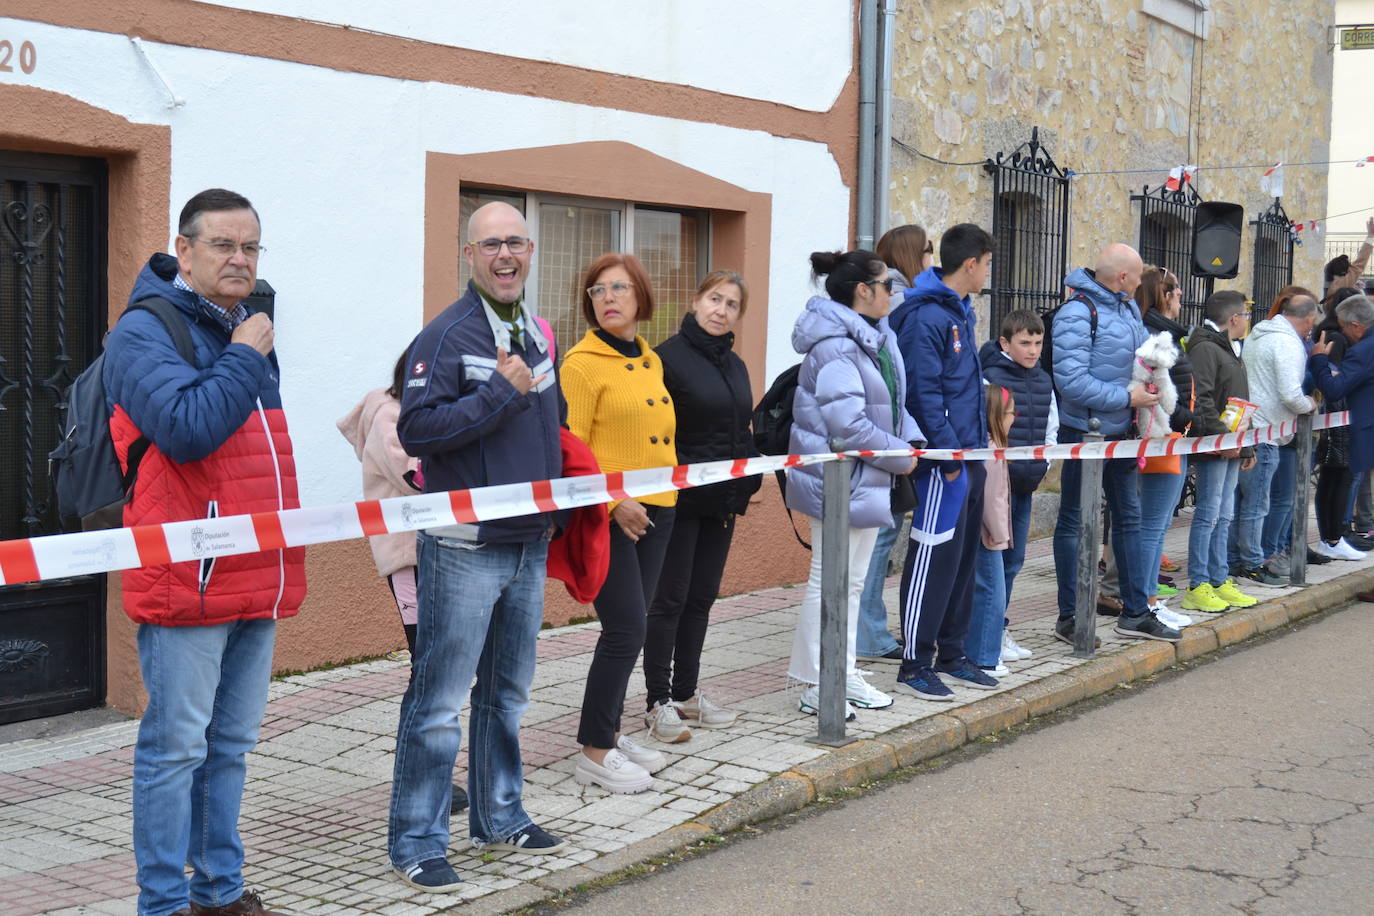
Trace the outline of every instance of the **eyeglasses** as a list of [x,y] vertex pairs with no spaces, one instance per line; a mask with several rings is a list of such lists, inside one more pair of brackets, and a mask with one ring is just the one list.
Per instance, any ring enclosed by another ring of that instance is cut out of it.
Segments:
[[875,288],[879,286],[883,287],[887,293],[891,294],[894,283],[893,278],[889,277],[882,280],[862,281],[858,281]]
[[928,255],[933,255],[934,253],[933,243],[928,241],[922,253]]
[[195,236],[187,236],[189,242],[193,243],[199,241],[219,257],[227,259],[233,256],[236,252],[241,251],[248,260],[257,260],[266,250],[264,246],[254,242],[239,244],[226,239],[219,239],[201,240]]
[[610,284],[597,284],[587,288],[586,292],[592,300],[599,300],[604,298],[609,291],[618,297],[625,295],[633,289],[634,283],[622,281],[616,281]]
[[512,255],[520,255],[526,253],[530,247],[531,241],[528,237],[512,236],[504,239],[494,238],[488,238],[469,242],[470,245],[476,248],[483,254],[487,256],[496,256],[504,244]]

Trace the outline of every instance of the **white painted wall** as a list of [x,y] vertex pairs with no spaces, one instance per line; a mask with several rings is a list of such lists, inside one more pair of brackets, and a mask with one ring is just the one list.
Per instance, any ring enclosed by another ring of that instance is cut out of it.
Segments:
[[0,78],[60,92],[134,121],[172,126],[171,226],[187,197],[208,186],[225,186],[248,195],[262,215],[265,253],[259,273],[277,288],[277,341],[283,364],[283,397],[298,456],[303,504],[316,505],[354,498],[359,490],[357,463],[333,424],[369,389],[387,384],[394,360],[422,326],[424,159],[426,151],[464,153],[609,139],[629,142],[730,183],[773,196],[770,277],[748,277],[753,285],[769,284],[768,379],[797,360],[789,342],[792,324],[811,292],[807,256],[814,249],[844,245],[850,198],[833,158],[823,144],[782,139],[763,133],[442,85],[396,80],[184,47],[144,45],[185,106],[169,109],[166,93],[128,38],[0,18],[0,35],[39,46],[39,65],[33,74],[0,74]]
[[[1332,121],[1330,155],[1331,160],[1354,159],[1374,155],[1374,80],[1374,49],[1343,51],[1338,48],[1333,53]],[[1365,219],[1374,215],[1374,162],[1360,168],[1347,163],[1330,166],[1328,182],[1328,213],[1334,217],[1326,225],[1327,233],[1365,233]],[[1374,0],[1337,0],[1335,20],[1336,24],[1374,24]],[[1358,213],[1336,216],[1359,209]]]
[[818,111],[831,108],[850,72],[848,55],[853,30],[851,0],[654,0],[645,3],[622,0],[517,0],[507,3],[455,2],[383,3],[367,0],[205,0],[218,5],[365,29],[435,43],[686,85]]

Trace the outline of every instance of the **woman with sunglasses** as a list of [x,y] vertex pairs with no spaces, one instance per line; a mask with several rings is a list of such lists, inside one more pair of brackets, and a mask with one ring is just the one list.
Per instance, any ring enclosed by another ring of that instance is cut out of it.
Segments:
[[[887,276],[887,265],[871,251],[859,250],[848,252],[815,252],[811,256],[814,277],[824,277],[827,296],[812,297],[793,329],[793,348],[804,355],[795,396],[789,453],[808,454],[841,450],[904,450],[924,443],[924,436],[905,408],[906,376],[904,360],[885,318],[889,310],[892,282]],[[893,474],[908,474],[915,466],[915,457],[860,457],[851,475],[848,542],[847,718],[855,708],[883,708],[892,704],[892,698],[869,685],[855,665],[859,602],[878,530],[893,523]],[[806,685],[798,706],[803,713],[816,714],[818,705],[822,540],[822,464],[787,470],[786,504],[811,519],[812,550],[810,572],[800,611],[788,675]]]
[[[634,255],[609,253],[598,257],[585,271],[581,309],[590,327],[581,341],[568,351],[559,375],[566,401],[568,429],[589,446],[604,473],[677,465],[674,405],[664,383],[662,361],[638,332],[639,324],[651,319],[656,303],[647,273]],[[652,773],[668,765],[664,755],[621,734],[621,720],[628,681],[645,641],[647,607],[653,598],[674,524],[676,489],[661,493],[611,502],[608,522],[610,533],[608,575],[593,603],[602,628],[587,676],[578,735],[582,750],[575,763],[574,778],[582,786],[595,783],[612,792],[639,792],[652,787]]]

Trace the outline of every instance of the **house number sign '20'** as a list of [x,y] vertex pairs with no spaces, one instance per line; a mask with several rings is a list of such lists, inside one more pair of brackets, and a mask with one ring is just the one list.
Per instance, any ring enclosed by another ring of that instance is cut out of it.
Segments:
[[16,64],[21,71],[26,74],[32,74],[36,67],[36,49],[33,43],[29,41],[24,41],[18,46],[17,51],[12,41],[0,39],[0,72],[13,72]]

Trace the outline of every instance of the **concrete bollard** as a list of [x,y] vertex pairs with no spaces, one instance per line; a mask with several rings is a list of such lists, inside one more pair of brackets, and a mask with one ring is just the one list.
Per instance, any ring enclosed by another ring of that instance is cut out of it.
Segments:
[[[1081,524],[1078,542],[1074,648],[1072,653],[1075,657],[1092,658],[1095,653],[1096,629],[1096,608],[1099,584],[1098,573],[1098,559],[1101,548],[1101,511],[1103,460],[1087,459],[1082,462],[1079,502]],[[1098,418],[1091,418],[1083,442],[1096,443],[1103,441]]]
[[1312,414],[1297,417],[1294,443],[1295,449],[1293,515],[1290,548],[1290,584],[1296,586],[1306,586],[1306,576],[1308,532],[1308,512],[1313,443],[1312,434]]
[[823,473],[822,531],[822,573],[820,627],[818,732],[812,742],[833,746],[847,745],[845,717],[846,701],[849,553],[848,544],[850,483],[855,459],[842,458],[825,463]]

